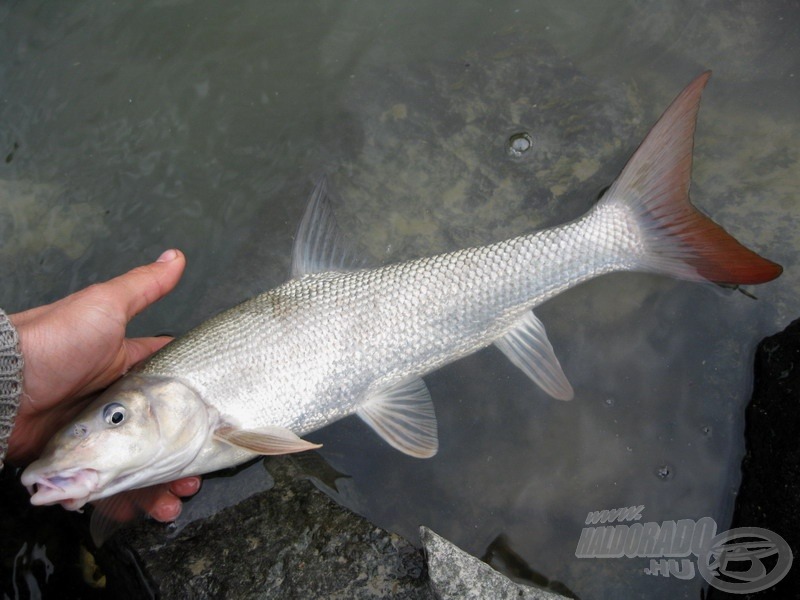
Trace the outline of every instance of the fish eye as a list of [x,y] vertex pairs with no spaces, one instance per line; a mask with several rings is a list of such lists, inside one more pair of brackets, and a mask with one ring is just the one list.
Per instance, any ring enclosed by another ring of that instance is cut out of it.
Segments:
[[113,426],[118,426],[125,420],[126,412],[126,408],[122,405],[118,403],[110,403],[103,408],[103,417],[106,422],[107,423]]

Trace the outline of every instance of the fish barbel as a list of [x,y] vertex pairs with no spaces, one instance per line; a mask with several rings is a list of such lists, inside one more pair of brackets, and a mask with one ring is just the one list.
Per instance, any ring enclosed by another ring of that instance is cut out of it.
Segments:
[[421,376],[493,343],[549,395],[566,401],[574,393],[532,308],[589,278],[616,271],[656,272],[690,280],[735,284],[758,284],[777,278],[782,267],[751,252],[688,202],[694,130],[700,97],[711,73],[703,73],[688,85],[665,112],[595,207],[573,222],[493,244],[370,269],[348,269],[328,203],[324,179],[316,188],[296,238],[292,280],[215,316],[169,344],[106,391],[51,440],[41,456],[21,475],[35,505],[60,503],[70,509],[128,490],[237,465],[255,456],[296,452],[318,447],[301,436],[354,413],[394,448],[416,457],[433,457],[438,447],[436,419],[431,398]]

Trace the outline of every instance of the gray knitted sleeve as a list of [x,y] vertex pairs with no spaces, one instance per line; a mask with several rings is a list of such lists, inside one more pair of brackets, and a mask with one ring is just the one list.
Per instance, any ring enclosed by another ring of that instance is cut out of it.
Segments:
[[18,334],[5,312],[0,308],[0,470],[2,470],[4,461],[8,448],[8,442],[16,417],[22,393],[22,379],[23,359],[20,351]]

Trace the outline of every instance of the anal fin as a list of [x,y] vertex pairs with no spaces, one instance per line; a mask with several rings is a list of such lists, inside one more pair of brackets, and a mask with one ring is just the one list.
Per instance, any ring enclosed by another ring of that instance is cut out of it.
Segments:
[[428,458],[434,456],[438,450],[437,422],[430,394],[424,382],[419,378],[412,378],[399,383],[373,396],[358,408],[357,414],[364,421],[385,441],[396,449],[408,455],[419,458]]
[[495,341],[495,346],[503,352],[515,366],[519,368],[540,387],[551,396],[560,400],[571,400],[574,396],[574,392],[559,363],[542,323],[530,310],[519,322],[516,326],[503,337]]

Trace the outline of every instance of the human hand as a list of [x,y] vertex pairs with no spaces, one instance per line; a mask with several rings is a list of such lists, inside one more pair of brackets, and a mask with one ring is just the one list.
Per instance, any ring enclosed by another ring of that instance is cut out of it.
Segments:
[[[8,446],[7,462],[20,465],[26,464],[38,456],[50,437],[79,412],[88,396],[105,388],[136,364],[169,342],[171,337],[125,338],[126,326],[133,317],[171,291],[180,279],[185,266],[185,257],[178,250],[167,250],[156,262],[136,268],[107,282],[90,286],[54,303],[9,316],[17,331],[24,360],[23,377],[23,392],[18,413]],[[145,510],[159,521],[174,520],[181,511],[181,496],[191,495],[200,488],[199,477],[191,477],[153,487]]]

